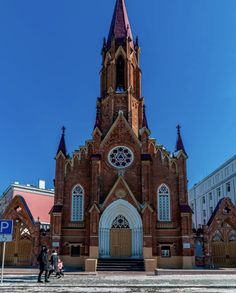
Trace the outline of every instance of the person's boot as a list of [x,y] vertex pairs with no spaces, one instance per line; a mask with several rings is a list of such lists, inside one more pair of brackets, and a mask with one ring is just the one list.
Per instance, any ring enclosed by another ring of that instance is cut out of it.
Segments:
[[43,283],[44,282],[40,279],[39,278],[37,282],[39,283]]

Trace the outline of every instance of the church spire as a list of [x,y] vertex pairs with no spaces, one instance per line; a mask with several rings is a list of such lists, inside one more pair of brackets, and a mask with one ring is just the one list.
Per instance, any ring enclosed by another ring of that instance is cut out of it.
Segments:
[[58,155],[60,151],[66,156],[66,151],[67,153],[66,149],[65,138],[65,128],[63,125],[62,129],[62,133],[61,138],[58,149],[57,154]]
[[149,129],[146,115],[146,107],[147,106],[143,105],[143,118],[142,127],[147,127],[145,128]]
[[133,38],[131,28],[129,21],[128,15],[125,3],[125,0],[116,0],[116,3],[114,11],[110,29],[107,41],[107,47],[110,48],[111,46],[112,41],[114,38],[118,45],[123,45],[125,40],[128,38],[129,41],[132,48],[134,48]]
[[179,125],[177,125],[177,136],[176,149],[175,151],[177,152],[181,150],[186,154],[186,153],[182,139],[180,130],[181,128],[181,126]]
[[100,117],[100,105],[101,104],[97,103],[96,118],[94,127],[94,131],[97,127],[98,128],[100,129],[101,124]]

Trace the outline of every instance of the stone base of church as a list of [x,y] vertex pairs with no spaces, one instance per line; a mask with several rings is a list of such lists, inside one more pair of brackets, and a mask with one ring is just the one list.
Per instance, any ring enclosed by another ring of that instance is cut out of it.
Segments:
[[195,256],[183,256],[183,264],[182,268],[185,269],[192,269],[195,265]]
[[99,254],[99,250],[98,246],[90,246],[89,249],[89,254],[90,258],[98,258]]
[[72,267],[77,268],[82,268],[82,270],[85,266],[86,257],[80,256],[82,257],[72,257],[69,255],[64,255],[60,256],[63,262],[64,266]]
[[145,266],[145,271],[148,272],[154,272],[157,266],[157,262],[156,258],[147,258],[144,260]]
[[181,269],[183,266],[183,257],[181,256],[164,257],[159,257],[161,256],[157,257],[157,268],[170,269]]
[[88,272],[96,272],[97,264],[97,259],[86,259],[85,262],[85,271]]

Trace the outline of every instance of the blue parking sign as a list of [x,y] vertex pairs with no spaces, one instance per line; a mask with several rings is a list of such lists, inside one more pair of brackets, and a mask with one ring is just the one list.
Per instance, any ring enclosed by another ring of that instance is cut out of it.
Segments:
[[2,219],[4,220],[0,220],[0,235],[3,234],[8,235],[13,233],[13,220],[6,220]]

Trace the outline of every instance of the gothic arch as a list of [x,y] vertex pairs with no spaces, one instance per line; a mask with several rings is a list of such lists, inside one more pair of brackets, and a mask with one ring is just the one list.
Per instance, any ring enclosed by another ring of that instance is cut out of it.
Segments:
[[[157,191],[157,195],[158,215],[158,221],[171,221],[171,203],[170,192],[170,188],[164,183],[163,183],[158,187]],[[163,196],[163,199],[160,198]]]
[[132,257],[138,258],[142,257],[143,239],[143,229],[142,220],[136,208],[127,201],[122,199],[118,199],[112,203],[106,208],[101,217],[99,223],[99,253],[100,257],[110,257],[110,230],[114,221],[117,217],[121,215],[127,219],[129,226],[132,231]]
[[81,184],[77,184],[72,188],[71,197],[71,221],[75,222],[84,220],[84,200],[85,194],[83,186]]

